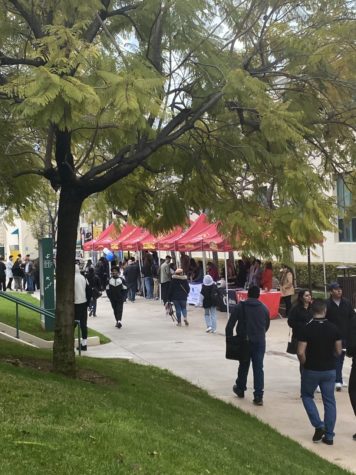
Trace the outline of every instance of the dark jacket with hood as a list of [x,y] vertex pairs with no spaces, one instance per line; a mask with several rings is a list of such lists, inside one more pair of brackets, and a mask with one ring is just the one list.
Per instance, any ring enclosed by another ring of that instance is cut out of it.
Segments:
[[326,317],[328,320],[336,325],[340,332],[343,340],[347,340],[350,322],[355,313],[353,309],[350,301],[344,298],[341,298],[339,306],[335,303],[331,296],[326,302],[327,306],[327,310]]
[[168,300],[171,301],[178,300],[182,301],[187,300],[190,289],[188,281],[187,276],[183,275],[178,275],[174,274],[170,283],[168,295]]
[[234,309],[229,319],[225,330],[226,336],[234,336],[232,335],[237,322],[236,334],[243,334],[245,329],[243,314],[245,314],[246,322],[246,330],[248,339],[252,342],[265,342],[265,335],[270,325],[269,309],[261,302],[257,299],[253,298],[248,298],[247,300],[238,304]]
[[107,295],[111,302],[116,301],[124,301],[125,299],[126,282],[125,281],[122,277],[118,277],[116,278],[112,276],[109,280],[106,290]]

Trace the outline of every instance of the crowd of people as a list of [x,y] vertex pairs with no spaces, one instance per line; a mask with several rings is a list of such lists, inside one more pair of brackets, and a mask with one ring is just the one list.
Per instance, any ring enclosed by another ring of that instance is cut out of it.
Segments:
[[[349,380],[348,389],[351,404],[356,417],[356,315],[350,302],[342,296],[342,288],[336,281],[329,285],[330,296],[326,301],[317,298],[313,300],[310,290],[300,290],[296,303],[292,306],[288,315],[288,323],[292,330],[292,339],[296,342],[295,351],[300,362],[301,390],[301,397],[305,410],[314,429],[313,442],[322,442],[327,445],[333,445],[336,416],[336,406],[335,391],[340,392],[346,385],[343,376],[343,367],[345,355],[352,357],[352,367]],[[234,332],[248,341],[248,350],[244,359],[240,359],[236,381],[232,389],[238,398],[244,398],[247,387],[246,382],[250,365],[252,362],[254,385],[254,404],[263,406],[264,384],[264,374],[263,363],[266,345],[266,333],[269,327],[269,311],[258,299],[261,289],[257,286],[251,286],[248,290],[248,299],[235,307],[229,319],[225,330],[227,339],[233,337]],[[321,393],[324,409],[324,418],[321,418],[314,400],[314,394],[317,391]],[[356,433],[352,437],[356,441]]]
[[31,293],[40,287],[39,278],[39,273],[38,258],[35,262],[31,260],[30,254],[27,254],[23,260],[21,253],[14,259],[14,255],[9,255],[8,259],[5,263],[4,257],[0,255],[0,290],[5,291],[10,290],[21,291],[19,292],[26,291]]

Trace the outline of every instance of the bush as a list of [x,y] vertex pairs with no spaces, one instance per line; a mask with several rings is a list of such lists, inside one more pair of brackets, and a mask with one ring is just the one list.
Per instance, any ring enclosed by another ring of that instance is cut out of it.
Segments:
[[[323,263],[311,263],[311,287],[315,289],[319,288],[320,289],[324,289],[324,284]],[[298,287],[308,287],[308,263],[295,263],[296,274],[296,278]],[[328,263],[325,265],[326,269],[326,284],[337,280],[338,274],[342,275],[338,269],[335,268],[341,264],[335,263]]]

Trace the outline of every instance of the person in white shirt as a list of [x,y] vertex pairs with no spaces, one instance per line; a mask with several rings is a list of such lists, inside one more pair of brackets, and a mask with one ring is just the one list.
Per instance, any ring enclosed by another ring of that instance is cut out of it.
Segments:
[[81,332],[82,337],[81,340],[81,351],[87,351],[87,335],[88,331],[87,326],[87,320],[88,316],[87,309],[87,300],[86,291],[87,281],[85,277],[80,273],[79,265],[75,265],[74,295],[75,320],[80,322]]
[[12,290],[13,272],[12,273],[13,261],[13,256],[10,255],[6,264],[6,277],[8,280],[7,286],[6,288],[10,290]]

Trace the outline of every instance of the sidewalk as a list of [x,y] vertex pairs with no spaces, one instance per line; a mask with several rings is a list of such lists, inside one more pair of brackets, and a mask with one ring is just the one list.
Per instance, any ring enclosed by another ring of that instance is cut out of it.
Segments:
[[[249,374],[248,387],[244,399],[240,400],[231,391],[236,377],[237,363],[225,359],[225,344],[224,331],[226,323],[226,315],[218,311],[218,334],[206,334],[202,309],[189,306],[188,313],[189,327],[176,327],[170,318],[165,316],[163,305],[156,301],[147,301],[139,297],[135,303],[128,302],[124,305],[123,328],[119,330],[114,326],[115,322],[109,301],[105,296],[98,300],[97,318],[88,317],[88,326],[111,338],[111,343],[97,347],[89,347],[86,356],[105,358],[128,358],[142,364],[149,364],[166,369],[208,391],[211,395],[250,413],[324,458],[356,473],[356,442],[351,439],[356,430],[356,419],[353,414],[346,387],[341,393],[336,393],[338,413],[334,446],[330,447],[323,444],[314,444],[311,440],[314,431],[309,422],[300,399],[300,388],[299,365],[295,356],[285,353],[288,337],[288,328],[286,320],[272,320],[267,339],[267,353],[265,359],[265,386],[264,407],[257,407],[252,404],[252,367]],[[350,359],[345,358],[345,373],[347,380],[350,370]],[[315,400],[322,402],[319,393]]]

